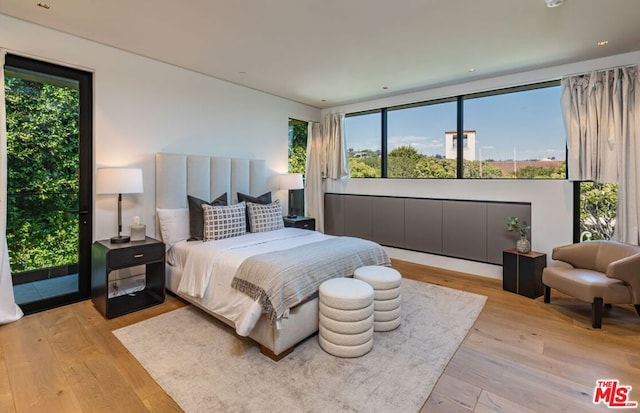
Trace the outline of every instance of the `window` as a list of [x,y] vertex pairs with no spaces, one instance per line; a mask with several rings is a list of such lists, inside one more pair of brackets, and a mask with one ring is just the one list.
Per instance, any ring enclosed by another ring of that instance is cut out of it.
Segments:
[[387,177],[394,178],[456,178],[455,149],[453,151],[453,158],[449,158],[450,149],[446,131],[455,130],[456,126],[456,102],[451,100],[444,102],[436,102],[432,104],[394,109],[387,112],[388,140],[388,156]]
[[381,111],[377,111],[372,113],[359,114],[345,117],[344,124],[344,133],[347,145],[350,171],[351,177],[356,178],[378,178],[382,176],[381,157],[382,153],[381,124],[382,120]]
[[395,107],[385,108],[371,112],[346,115],[344,128],[352,177],[427,178],[481,178],[566,179],[566,140],[560,102],[561,89],[558,80],[547,83],[507,89]]
[[566,138],[563,124],[560,100],[561,88],[555,84],[550,87],[502,92],[494,94],[465,97],[464,104],[464,117],[465,137],[469,137],[465,148],[464,165],[464,178],[507,178],[544,179],[565,178]]
[[[307,144],[308,122],[294,119],[289,119],[288,130],[288,173],[300,173],[305,175],[306,166]],[[290,198],[289,213],[297,215],[304,216],[304,189],[290,191]]]
[[613,235],[615,227],[618,198],[617,184],[612,183],[577,182],[579,194],[578,215],[579,237],[574,241],[595,240],[604,240],[613,239]]

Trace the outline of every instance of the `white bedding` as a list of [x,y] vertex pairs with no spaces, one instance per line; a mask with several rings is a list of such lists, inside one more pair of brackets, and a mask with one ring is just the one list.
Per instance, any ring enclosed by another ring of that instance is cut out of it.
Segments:
[[210,310],[223,316],[234,323],[238,335],[247,336],[260,318],[262,310],[259,304],[248,296],[232,288],[231,283],[237,269],[246,258],[257,254],[286,249],[331,238],[331,236],[312,231],[294,228],[286,228],[278,230],[258,233],[249,233],[243,236],[207,242],[195,241],[182,241],[174,245],[169,253],[172,263],[182,270],[182,277],[177,291],[202,299],[202,303]]

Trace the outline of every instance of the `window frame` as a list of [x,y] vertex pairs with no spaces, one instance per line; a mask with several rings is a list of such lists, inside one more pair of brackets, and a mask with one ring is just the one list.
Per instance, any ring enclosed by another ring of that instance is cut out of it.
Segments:
[[[380,178],[388,178],[388,133],[387,112],[416,107],[456,101],[456,136],[465,136],[464,121],[464,101],[468,99],[472,99],[533,90],[560,86],[560,79],[555,79],[541,82],[502,88],[473,93],[459,95],[418,102],[349,113],[345,114],[345,118],[376,113],[381,113],[380,137],[381,157],[381,174]],[[436,178],[434,177],[422,178],[413,177],[409,178],[403,178],[393,177],[393,179],[447,179],[494,180],[499,179],[536,180],[536,178],[478,178],[464,177],[464,149],[465,139],[453,139],[456,143],[456,178]],[[567,150],[565,141],[565,164],[564,179],[567,179]]]

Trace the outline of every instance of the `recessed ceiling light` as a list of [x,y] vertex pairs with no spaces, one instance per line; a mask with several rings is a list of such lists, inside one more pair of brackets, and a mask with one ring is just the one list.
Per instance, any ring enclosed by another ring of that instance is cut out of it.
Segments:
[[599,46],[604,46],[608,44],[608,41],[606,40],[602,40],[604,41],[598,41],[597,44]]
[[321,99],[322,102],[326,102],[326,99]]
[[474,68],[470,68],[469,67],[468,72],[475,72],[476,69]]
[[42,2],[38,2],[37,5],[39,7],[49,10],[51,6],[50,5],[50,4]]
[[387,90],[390,88],[387,86],[383,86],[382,88],[383,90]]
[[545,0],[547,7],[552,8],[558,7],[564,3],[564,0]]

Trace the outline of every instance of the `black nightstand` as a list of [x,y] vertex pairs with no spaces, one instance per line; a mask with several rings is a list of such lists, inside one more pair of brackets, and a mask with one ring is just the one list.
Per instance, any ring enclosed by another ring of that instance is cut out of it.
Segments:
[[284,227],[292,227],[311,230],[315,232],[315,219],[308,217],[296,216],[298,217],[292,218],[284,217]]
[[[129,313],[164,302],[165,298],[165,246],[163,242],[146,236],[145,241],[137,241],[119,244],[113,244],[108,240],[95,241],[92,246],[92,300],[97,309],[108,319]],[[135,292],[119,294],[116,288],[118,281],[128,278],[139,279],[144,276],[144,289]]]
[[546,254],[533,251],[526,253],[521,253],[514,249],[503,250],[503,289],[512,292],[531,298],[537,298],[544,294],[544,287],[542,283],[542,272],[546,265]]

